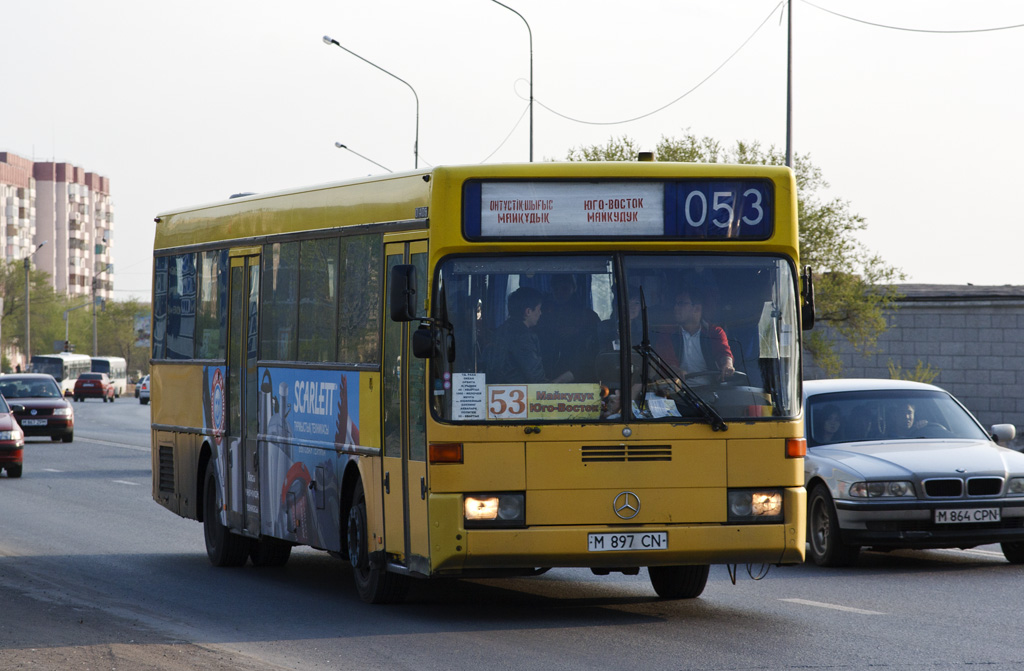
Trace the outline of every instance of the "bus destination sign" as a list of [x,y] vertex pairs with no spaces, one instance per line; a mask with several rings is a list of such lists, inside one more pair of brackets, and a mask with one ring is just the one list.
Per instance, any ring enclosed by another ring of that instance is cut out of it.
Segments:
[[468,239],[518,239],[647,238],[701,240],[763,240],[771,236],[773,215],[772,188],[769,180],[703,180],[643,181],[607,181],[467,182],[464,195],[465,232]]

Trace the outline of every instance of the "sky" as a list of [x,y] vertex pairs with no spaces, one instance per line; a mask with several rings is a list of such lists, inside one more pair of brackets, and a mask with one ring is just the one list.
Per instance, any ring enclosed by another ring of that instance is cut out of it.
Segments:
[[[420,165],[528,162],[530,153],[530,41],[524,20],[492,0],[296,0],[182,0],[160,3],[143,0],[3,0],[4,27],[0,47],[5,89],[0,111],[0,148],[33,160],[67,162],[110,178],[115,211],[115,299],[150,299],[153,218],[163,211],[220,200],[239,192],[263,192],[336,181],[382,172],[374,162],[397,172],[413,168],[417,127]],[[843,198],[868,224],[859,241],[915,283],[1024,284],[1018,261],[1024,236],[1024,163],[1024,27],[990,30],[1024,23],[1024,4],[998,0],[792,0],[792,142],[795,153],[809,156],[831,186],[822,196]],[[784,149],[786,142],[787,25],[779,0],[508,0],[533,30],[533,160],[564,160],[569,150],[627,136],[644,148],[688,132],[730,145],[741,140]],[[330,36],[386,73],[321,39]]]

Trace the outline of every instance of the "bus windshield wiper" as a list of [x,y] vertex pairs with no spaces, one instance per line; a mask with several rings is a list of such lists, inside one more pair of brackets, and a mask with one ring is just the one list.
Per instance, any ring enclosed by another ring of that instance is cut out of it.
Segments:
[[642,357],[641,408],[646,410],[647,400],[648,373],[651,369],[661,378],[667,380],[672,387],[674,394],[695,408],[698,412],[711,426],[714,431],[726,431],[728,427],[721,415],[684,381],[683,376],[673,369],[652,347],[649,338],[649,327],[647,307],[642,285],[640,291],[642,330],[642,342],[632,348]]

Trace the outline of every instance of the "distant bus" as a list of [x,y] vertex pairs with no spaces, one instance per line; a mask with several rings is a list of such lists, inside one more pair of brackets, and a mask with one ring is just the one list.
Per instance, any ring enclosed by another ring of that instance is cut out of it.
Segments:
[[92,371],[92,360],[88,355],[65,352],[52,353],[54,354],[33,355],[31,359],[31,372],[49,374],[54,377],[60,387],[63,394],[68,395],[73,393],[75,382],[81,373]]
[[91,370],[94,372],[106,373],[114,386],[115,392],[115,397],[119,397],[126,393],[127,381],[127,365],[125,359],[121,357],[91,357]]

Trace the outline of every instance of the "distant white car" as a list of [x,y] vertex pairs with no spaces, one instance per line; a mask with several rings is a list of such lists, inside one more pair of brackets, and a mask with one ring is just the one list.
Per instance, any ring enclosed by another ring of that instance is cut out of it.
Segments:
[[150,375],[145,375],[136,387],[136,390],[140,403],[144,405],[149,403],[150,399]]
[[994,425],[988,433],[951,394],[933,385],[897,380],[841,379],[804,382],[805,433],[808,447],[805,463],[805,482],[808,493],[808,558],[822,566],[840,566],[854,564],[861,548],[966,548],[999,542],[1007,561],[1016,564],[1024,563],[1024,454],[996,444],[1012,442],[1016,428],[1009,424]]

